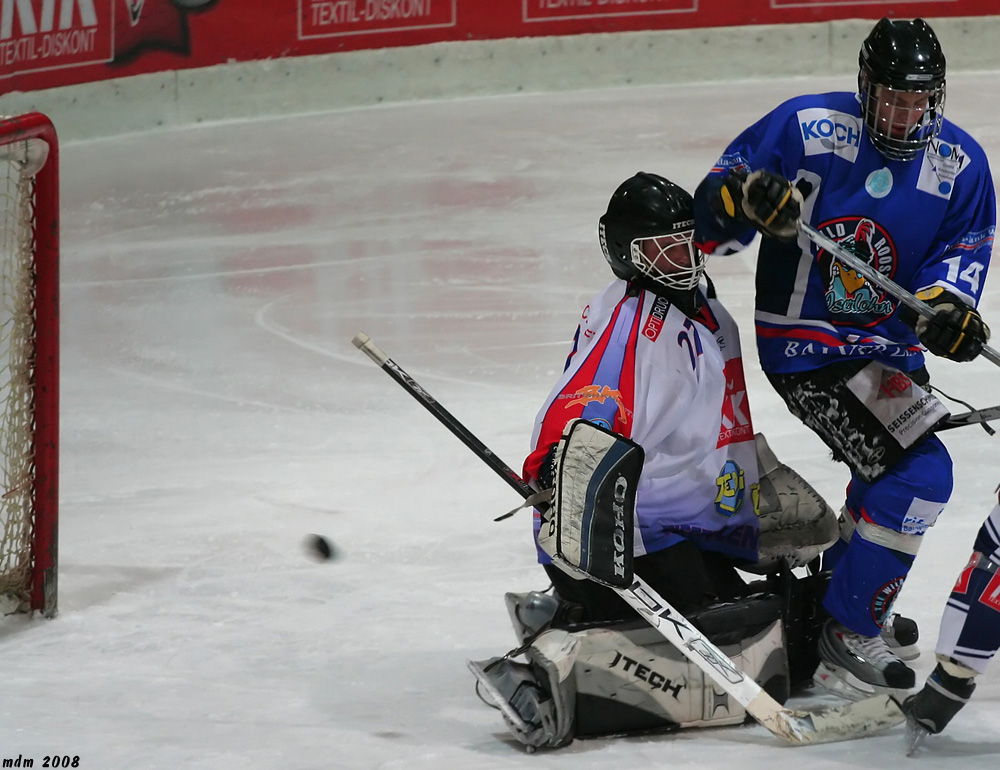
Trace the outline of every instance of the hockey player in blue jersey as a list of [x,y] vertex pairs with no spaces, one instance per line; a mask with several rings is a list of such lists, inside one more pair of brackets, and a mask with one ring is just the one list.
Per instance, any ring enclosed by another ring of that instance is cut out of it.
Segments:
[[978,531],[970,559],[956,581],[948,600],[942,617],[936,650],[937,664],[920,691],[905,700],[903,708],[911,723],[910,750],[914,750],[925,735],[940,733],[968,700],[975,690],[974,678],[984,672],[1000,647],[1000,531],[1000,503],[993,509]]
[[[957,361],[969,361],[981,351],[990,334],[976,309],[987,273],[995,230],[996,198],[986,155],[973,138],[945,118],[945,56],[927,22],[881,19],[862,43],[857,91],[798,96],[780,105],[734,139],[695,193],[696,240],[707,253],[728,254],[748,246],[758,230],[762,235],[756,271],[756,335],[761,367],[792,413],[813,430],[851,471],[839,542],[825,555],[824,568],[833,572],[823,604],[831,616],[819,640],[820,664],[815,681],[848,697],[914,686],[914,672],[888,648],[879,634],[926,532],[943,509],[952,491],[951,458],[932,430],[948,411],[924,386],[928,381],[923,350]],[[937,310],[928,322],[821,249],[815,250],[798,226],[804,220]]]

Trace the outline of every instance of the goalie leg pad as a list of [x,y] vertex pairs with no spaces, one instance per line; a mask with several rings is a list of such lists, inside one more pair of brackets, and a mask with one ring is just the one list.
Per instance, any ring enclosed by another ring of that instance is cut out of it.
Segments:
[[[653,628],[639,619],[591,627],[547,630],[538,635],[526,650],[527,664],[500,658],[468,663],[480,684],[480,692],[499,708],[513,737],[528,748],[564,746],[579,737],[741,724],[747,717],[744,709]],[[759,594],[739,601],[711,606],[689,617],[739,667],[781,703],[788,697],[789,671],[781,613],[783,600],[770,594]]]
[[[578,640],[572,678],[575,691],[576,735],[587,736],[740,724],[746,720],[745,710],[659,633],[642,621],[632,621],[576,631],[572,635]],[[771,596],[748,598],[739,602],[716,605],[689,617],[741,668],[781,701],[788,694],[788,672],[780,600]]]

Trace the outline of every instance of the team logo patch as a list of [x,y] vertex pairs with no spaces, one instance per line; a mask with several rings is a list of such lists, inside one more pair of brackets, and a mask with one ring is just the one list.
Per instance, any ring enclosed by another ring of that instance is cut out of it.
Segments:
[[[856,270],[842,263],[821,248],[816,257],[822,278],[826,286],[826,301],[833,324],[847,325],[857,328],[871,327],[886,319],[894,312],[895,304],[891,296],[873,285]],[[846,217],[821,224],[817,229],[829,238],[837,242],[886,277],[892,278],[896,271],[897,255],[895,246],[887,232],[871,219],[860,217]]]
[[872,618],[879,626],[883,625],[888,616],[892,606],[904,582],[904,577],[898,577],[883,586],[876,594],[872,602],[871,608]]
[[720,472],[719,476],[716,481],[718,491],[715,502],[716,511],[723,516],[730,517],[734,515],[739,511],[743,504],[745,493],[745,473],[734,460],[727,460]]

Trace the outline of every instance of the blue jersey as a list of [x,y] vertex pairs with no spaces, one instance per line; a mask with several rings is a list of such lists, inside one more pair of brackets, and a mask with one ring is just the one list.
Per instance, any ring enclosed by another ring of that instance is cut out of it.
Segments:
[[[877,270],[913,293],[925,287],[941,286],[974,307],[978,304],[988,269],[996,223],[996,199],[987,159],[981,147],[965,132],[945,119],[940,135],[913,161],[886,161],[865,134],[858,96],[849,92],[798,96],[784,103],[739,135],[727,148],[698,193],[734,168],[749,172],[765,168],[794,182],[804,194],[802,219],[827,236],[851,248]],[[923,366],[923,354],[913,329],[901,319],[897,300],[802,237],[792,244],[763,237],[756,270],[756,332],[761,365],[766,372],[783,373],[807,370],[845,359],[877,359],[906,372]],[[747,246],[757,231],[736,220],[721,225],[700,196],[696,196],[696,239],[707,253],[731,253]]]

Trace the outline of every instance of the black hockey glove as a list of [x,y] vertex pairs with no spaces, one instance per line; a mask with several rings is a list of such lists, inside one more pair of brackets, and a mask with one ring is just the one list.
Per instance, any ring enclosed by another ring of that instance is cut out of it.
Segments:
[[722,208],[728,216],[745,221],[765,235],[781,240],[790,241],[796,238],[799,226],[803,199],[801,192],[788,180],[767,170],[757,170],[748,176],[736,171],[730,171],[719,193]]
[[552,444],[543,459],[538,472],[538,482],[540,489],[544,490],[553,488],[555,479],[556,459],[558,444]]
[[960,362],[971,361],[980,353],[990,337],[990,331],[977,310],[939,286],[918,291],[916,296],[937,312],[933,318],[928,319],[921,316],[913,324],[919,340],[932,354]]

